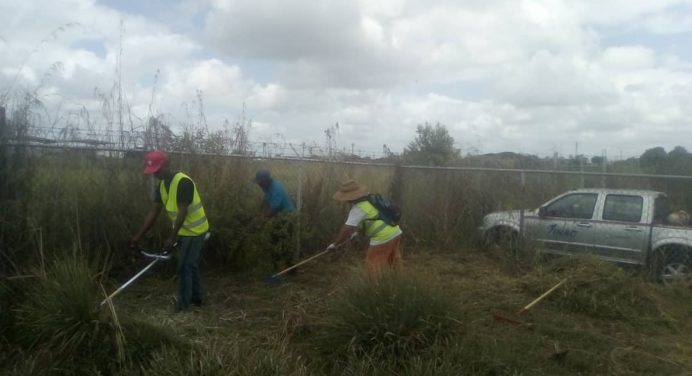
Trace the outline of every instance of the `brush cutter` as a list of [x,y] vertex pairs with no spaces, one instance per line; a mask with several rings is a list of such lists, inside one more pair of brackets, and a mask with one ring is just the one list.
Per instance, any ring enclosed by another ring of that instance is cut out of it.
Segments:
[[[272,285],[278,285],[281,281],[279,277],[280,276],[300,266],[318,258],[332,251],[334,249],[327,248],[327,249],[310,257],[271,276],[265,278],[265,282]],[[354,232],[348,239],[340,243],[335,245],[335,249],[340,248],[358,236],[358,232]]]
[[[516,315],[520,315],[526,312],[530,309],[548,296],[567,281],[567,279],[564,279],[557,284],[552,287],[537,298],[529,303],[516,313]],[[493,314],[493,316],[496,321],[501,321],[510,323],[516,325],[525,325],[529,326],[531,325],[520,320],[512,318],[500,313]]]
[[[169,260],[171,257],[170,250],[163,250],[157,253],[151,252],[141,249],[140,248],[140,253],[144,256],[153,260],[139,272],[127,281],[102,301],[99,306],[100,307],[117,295],[147,271],[155,265],[158,261],[163,260]],[[178,244],[176,242],[171,249],[175,248]]]

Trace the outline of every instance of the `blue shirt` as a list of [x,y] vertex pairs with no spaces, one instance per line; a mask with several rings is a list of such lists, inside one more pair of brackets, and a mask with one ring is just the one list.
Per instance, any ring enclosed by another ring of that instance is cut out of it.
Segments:
[[275,180],[273,180],[271,184],[265,192],[264,201],[274,215],[281,213],[293,213],[296,209],[292,200],[285,189],[282,184]]

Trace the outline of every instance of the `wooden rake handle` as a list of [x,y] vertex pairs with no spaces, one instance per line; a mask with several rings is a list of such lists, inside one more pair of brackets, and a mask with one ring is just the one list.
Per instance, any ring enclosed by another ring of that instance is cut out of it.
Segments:
[[[273,279],[290,271],[321,256],[332,251],[333,250],[328,248],[321,252],[292,266],[285,269],[269,277]],[[343,246],[357,237],[357,233],[353,233],[349,238],[338,244],[336,246],[337,249]]]
[[313,260],[331,251],[330,248],[319,253],[292,266],[285,269],[284,270],[273,275],[272,278],[277,277],[288,272],[289,271]]
[[564,279],[537,298],[528,304],[522,309],[517,313],[520,314],[525,312],[541,301],[553,292],[567,281],[567,279]]

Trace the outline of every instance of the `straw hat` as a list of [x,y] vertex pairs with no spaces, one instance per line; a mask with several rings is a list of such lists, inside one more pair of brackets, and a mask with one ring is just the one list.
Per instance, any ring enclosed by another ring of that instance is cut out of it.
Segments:
[[358,184],[355,180],[350,179],[343,182],[340,187],[338,191],[333,195],[333,198],[338,201],[352,201],[365,196],[369,193],[366,186]]

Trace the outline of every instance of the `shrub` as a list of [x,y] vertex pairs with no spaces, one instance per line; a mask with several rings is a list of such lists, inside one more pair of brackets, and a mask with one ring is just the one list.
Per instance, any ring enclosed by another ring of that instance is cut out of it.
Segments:
[[456,319],[458,310],[453,299],[445,295],[442,289],[438,288],[429,276],[401,273],[385,273],[376,283],[361,275],[345,285],[341,291],[331,302],[324,320],[319,338],[320,348],[329,356],[354,356],[358,358],[372,358],[384,361],[399,361],[453,335],[459,327],[459,323]]

